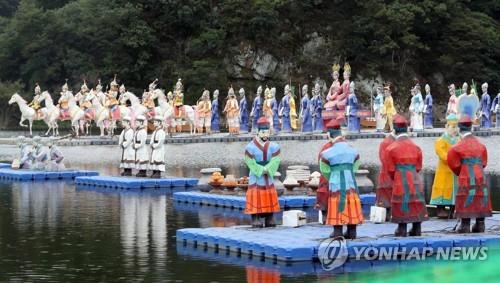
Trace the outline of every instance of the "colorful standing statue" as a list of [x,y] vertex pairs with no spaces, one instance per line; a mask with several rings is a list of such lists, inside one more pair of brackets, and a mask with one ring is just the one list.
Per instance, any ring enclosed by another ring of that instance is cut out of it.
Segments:
[[36,117],[41,118],[43,118],[43,111],[41,111],[41,105],[39,100],[41,93],[41,88],[37,82],[36,85],[34,89],[34,97],[32,101],[27,105],[31,107],[36,111]]
[[286,133],[290,133],[292,131],[290,117],[290,101],[291,93],[290,86],[287,84],[284,89],[284,95],[280,103],[279,115],[281,118],[281,128],[282,132]]
[[411,114],[411,118],[410,127],[413,132],[419,132],[423,131],[423,123],[422,114],[424,107],[424,105],[419,84],[416,84],[412,90],[411,89],[412,96],[411,103],[409,109]]
[[[231,86],[228,91],[228,98],[225,106],[223,112],[226,113],[227,121],[228,126],[230,135],[238,135],[240,126],[239,119],[240,110],[233,87]],[[240,89],[240,91],[242,90],[244,89]]]
[[378,86],[376,90],[377,94],[377,95],[374,100],[373,105],[373,109],[375,114],[376,124],[376,131],[378,132],[382,132],[384,131],[385,121],[383,117],[382,113],[384,109],[384,99],[383,88],[382,86]]
[[219,103],[218,98],[219,94],[219,90],[215,90],[213,93],[213,98],[211,106],[211,131],[215,133],[219,133],[220,131],[220,124]]
[[347,102],[346,115],[348,118],[348,130],[349,132],[358,133],[360,132],[360,119],[358,115],[358,101],[355,92],[355,84],[356,83],[352,82],[350,83],[348,100]]
[[118,143],[121,149],[121,159],[120,168],[122,168],[121,176],[132,176],[132,169],[135,168],[135,161],[134,134],[134,130],[131,125],[131,119],[129,116],[125,116],[121,122],[123,127],[123,130],[120,135]]
[[184,97],[183,90],[183,86],[181,78],[179,78],[175,86],[173,95],[174,95],[173,101],[174,111],[174,116],[176,120],[177,120],[175,124],[177,128],[177,131],[181,132],[182,130],[182,121],[183,112],[182,114],[183,108],[183,103]]
[[424,102],[424,111],[423,109],[424,115],[424,128],[427,129],[432,129],[433,127],[433,99],[431,93],[429,84],[425,84],[425,90],[426,94]]
[[312,133],[313,129],[311,113],[311,109],[309,96],[308,91],[308,85],[304,85],[302,88],[302,94],[300,114],[299,116],[301,121],[301,131],[304,133]]
[[384,124],[384,128],[385,130],[389,129],[389,133],[393,131],[393,118],[397,113],[394,104],[392,96],[392,86],[388,84],[384,88],[384,106],[381,111],[381,113],[385,122]]
[[[328,214],[328,205],[330,192],[329,191],[329,179],[326,179],[323,173],[320,177],[318,188],[316,192],[316,201],[315,208],[321,210],[324,220]],[[328,139],[327,143],[323,145],[318,155],[318,165],[321,161],[321,156],[323,152],[327,150],[333,146],[333,140]],[[326,224],[325,220],[322,224]]]
[[500,93],[498,93],[496,97],[494,99],[491,105],[491,112],[495,114],[496,122],[496,127],[499,128],[500,128]]
[[390,221],[391,210],[391,206],[392,192],[393,182],[388,170],[388,163],[387,159],[388,157],[387,150],[390,145],[396,140],[396,137],[391,131],[384,139],[379,146],[379,158],[381,165],[378,177],[378,183],[376,191],[376,204],[377,206],[386,208],[386,221]]
[[454,114],[458,115],[458,98],[456,94],[456,89],[454,84],[450,84],[448,87],[448,90],[450,95],[447,107],[447,111],[446,114]]
[[313,97],[311,100],[311,108],[313,127],[313,131],[316,132],[323,132],[324,129],[322,113],[323,109],[323,100],[321,94],[321,87],[317,81],[313,90]]
[[339,75],[340,65],[335,63],[332,67],[332,75],[333,81],[328,93],[326,97],[327,102],[325,104],[325,110],[327,111],[331,111],[338,110],[337,105],[337,93],[339,92],[340,88]]
[[196,111],[198,112],[199,121],[198,122],[198,131],[199,133],[203,133],[203,128],[205,128],[205,132],[210,135],[211,129],[211,109],[210,94],[208,90],[204,90],[201,98],[197,105],[197,107]]
[[475,88],[471,88],[469,95],[466,91],[468,87],[467,83],[465,83],[462,89],[462,93],[458,99],[458,114],[459,118],[466,116],[470,117],[473,122],[477,119],[476,115],[480,107],[480,103]]
[[280,124],[279,113],[279,107],[278,103],[276,99],[276,88],[274,87],[272,87],[270,91],[271,91],[271,107],[273,114],[272,120],[273,130],[273,134],[278,134],[280,131]]
[[491,115],[491,99],[489,94],[488,93],[488,83],[483,83],[481,87],[482,89],[482,95],[480,103],[480,127],[483,129],[489,129],[491,126],[490,113]]
[[57,146],[57,141],[59,140],[55,137],[50,137],[47,144],[49,149],[49,156],[50,158],[48,168],[49,166],[49,170],[54,171],[60,171],[65,169],[64,160],[64,156],[61,151]]
[[298,117],[296,109],[295,96],[295,95],[290,87],[290,98],[289,102],[290,112],[290,124],[293,131],[297,130],[298,128]]
[[148,148],[146,145],[147,135],[147,121],[145,115],[138,115],[136,118],[136,123],[137,129],[135,133],[134,139],[135,159],[135,169],[138,170],[136,177],[147,177],[146,173],[148,168],[149,161],[149,157]]
[[[438,157],[438,162],[433,184],[430,205],[437,205],[437,217],[442,219],[451,218],[453,215],[453,210],[455,203],[455,198],[458,188],[458,179],[451,170],[448,165],[448,152],[451,147],[457,143],[459,139],[458,134],[458,119],[456,115],[452,113],[446,117],[447,121],[445,133],[435,142],[435,150]],[[450,209],[449,213],[444,209],[448,206]]]
[[326,225],[332,225],[334,229],[330,237],[339,237],[343,235],[343,225],[347,225],[347,231],[344,237],[348,239],[356,239],[356,225],[363,223],[363,215],[355,178],[355,172],[359,167],[359,155],[357,151],[347,143],[341,133],[341,125],[337,119],[331,119],[326,126],[329,140],[332,146],[321,153],[319,162],[320,170],[325,179],[329,181],[329,192],[328,209],[326,221]]
[[69,102],[67,98],[66,97],[66,93],[69,92],[69,88],[66,80],[65,84],[62,86],[62,90],[60,94],[61,95],[59,100],[58,101],[58,105],[60,109],[60,119],[62,120],[66,120],[70,118],[69,106]]
[[270,123],[270,131],[272,135],[273,133],[273,117],[272,98],[272,94],[270,89],[266,86],[265,90],[264,91],[264,99],[262,111],[263,116],[267,118]]
[[110,88],[106,94],[106,105],[109,109],[110,117],[111,120],[115,120],[115,121],[120,119],[120,112],[119,103],[117,98],[119,89],[119,86],[116,80],[116,74],[110,84]]
[[164,148],[165,138],[166,137],[163,125],[164,117],[161,115],[156,115],[154,118],[154,125],[155,129],[152,134],[150,142],[151,152],[151,157],[149,161],[149,168],[152,172],[151,178],[161,178],[162,173],[165,172],[165,152]]
[[240,123],[240,128],[241,132],[246,133],[250,130],[248,128],[249,124],[248,109],[244,88],[240,88],[239,92],[240,96],[239,107],[240,111],[239,115]]
[[[279,167],[280,163],[280,149],[279,144],[269,141],[270,131],[270,123],[265,117],[261,117],[257,122],[258,132],[255,138],[246,146],[245,157],[245,162],[250,171],[249,176],[249,185],[246,194],[246,199],[245,214],[250,214],[252,218],[252,227],[258,228],[263,226],[266,227],[274,227],[273,213],[280,211],[280,206],[278,200],[277,192],[274,186],[273,178]],[[264,226],[261,222],[261,218],[264,218]]]
[[428,215],[425,201],[423,184],[420,179],[418,174],[422,167],[422,152],[420,148],[410,140],[407,134],[408,128],[408,122],[403,116],[397,115],[394,120],[394,129],[397,136],[396,140],[387,147],[387,163],[389,175],[393,181],[393,186],[391,202],[391,222],[399,224],[394,235],[398,237],[407,237],[407,223],[412,223],[412,227],[409,233],[410,236],[421,236],[421,222],[428,219]]
[[257,88],[256,96],[253,102],[251,111],[250,116],[252,120],[252,132],[255,133],[257,132],[257,122],[258,120],[262,115],[263,101],[261,97],[262,91],[262,85]]
[[461,140],[449,150],[447,162],[450,168],[458,178],[458,190],[455,203],[455,216],[460,219],[460,225],[457,230],[458,233],[471,233],[470,222],[471,218],[476,218],[476,221],[472,228],[472,232],[479,233],[485,231],[485,217],[490,217],[492,213],[490,194],[490,190],[486,184],[486,178],[484,174],[484,169],[487,165],[488,159],[487,149],[472,133],[472,120],[467,116],[462,116],[459,120],[458,125],[461,135]]
[[87,85],[85,79],[81,87],[79,96],[81,97],[80,103],[80,107],[84,110],[86,114],[90,111],[92,110],[92,105],[90,101],[86,99],[85,99],[89,92],[89,89]]

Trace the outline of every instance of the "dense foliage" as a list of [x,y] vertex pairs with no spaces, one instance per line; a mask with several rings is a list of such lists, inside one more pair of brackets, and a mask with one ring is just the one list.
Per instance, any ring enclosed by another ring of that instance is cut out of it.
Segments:
[[[179,76],[185,83],[188,102],[194,102],[204,89],[225,88],[230,84],[247,87],[247,93],[252,94],[257,84],[282,85],[290,80],[294,83],[309,83],[313,78],[320,77],[330,83],[331,63],[349,61],[356,77],[368,79],[379,77],[396,85],[399,93],[406,94],[415,80],[432,83],[434,94],[441,93],[442,102],[446,99],[446,83],[474,80],[478,82],[489,81],[491,94],[497,93],[500,80],[500,0],[421,0],[417,1],[395,0],[218,0],[105,0],[1,0],[0,5],[0,83],[11,87],[14,81],[21,87],[18,91],[29,97],[36,82],[53,93],[58,92],[66,77],[73,89],[78,88],[84,77],[93,84],[99,78],[108,83],[116,72],[121,81],[137,93],[155,78],[159,78],[161,88],[171,89]],[[241,76],[235,77],[227,71],[228,59],[247,46],[262,50],[278,59],[282,75],[272,75],[257,81],[244,68]],[[304,49],[304,44],[311,39],[311,34],[321,38],[320,44],[312,51]],[[4,106],[11,93],[0,93],[0,106]]]

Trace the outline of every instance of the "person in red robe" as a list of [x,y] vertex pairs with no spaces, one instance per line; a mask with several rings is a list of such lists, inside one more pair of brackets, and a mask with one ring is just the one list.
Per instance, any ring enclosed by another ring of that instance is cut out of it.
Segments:
[[387,208],[387,221],[391,220],[390,219],[390,215],[392,192],[392,180],[389,174],[387,166],[387,148],[396,140],[396,136],[392,133],[391,133],[385,137],[385,138],[379,146],[379,157],[381,165],[379,174],[378,179],[378,185],[376,191],[376,206]]
[[487,148],[471,133],[472,123],[471,117],[464,116],[460,118],[458,125],[462,139],[456,144],[449,149],[447,162],[450,168],[458,178],[458,190],[455,202],[455,216],[460,219],[460,225],[457,230],[458,233],[471,233],[470,222],[471,218],[476,218],[476,221],[472,228],[473,233],[485,232],[485,217],[490,217],[492,213],[490,194],[490,190],[486,184],[484,169],[487,165]]
[[418,174],[422,167],[422,152],[420,148],[410,140],[407,134],[408,128],[408,121],[402,116],[396,115],[394,122],[394,130],[397,136],[395,141],[387,147],[387,170],[393,182],[393,186],[391,204],[391,222],[399,224],[395,232],[395,236],[402,237],[407,237],[407,223],[412,223],[412,227],[409,233],[410,236],[421,236],[421,222],[428,219],[423,184]]
[[[321,174],[318,188],[316,192],[316,203],[315,208],[321,210],[323,217],[327,216],[328,205],[329,193],[329,183],[327,179],[322,175]],[[331,141],[329,141],[323,145],[318,155],[318,164],[320,160],[320,158],[322,153],[334,145]],[[324,221],[324,224],[326,224],[326,221]]]

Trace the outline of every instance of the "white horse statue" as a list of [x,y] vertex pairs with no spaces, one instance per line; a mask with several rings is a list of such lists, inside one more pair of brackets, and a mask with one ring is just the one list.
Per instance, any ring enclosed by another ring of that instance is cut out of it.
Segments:
[[86,97],[86,101],[88,101],[92,103],[92,110],[93,114],[92,116],[93,120],[99,128],[100,130],[100,136],[103,137],[105,136],[105,129],[107,129],[108,130],[108,134],[112,134],[109,130],[109,111],[107,107],[104,107],[101,103],[101,99],[97,96],[98,94],[93,90],[92,89]]
[[24,127],[28,127],[28,125],[23,124],[24,120],[28,120],[29,124],[29,127],[30,135],[32,135],[32,124],[36,117],[36,112],[33,108],[29,107],[27,103],[18,93],[14,93],[11,97],[8,103],[11,105],[14,103],[17,103],[19,107],[21,114],[21,118],[19,124],[20,126]]
[[71,121],[71,125],[74,132],[77,137],[79,136],[79,130],[81,129],[83,133],[83,124],[81,124],[81,120],[82,122],[84,118],[84,111],[76,104],[76,100],[72,93],[69,91],[65,91],[61,96],[59,100],[59,104],[62,100],[66,100],[68,101],[68,105],[69,115]]
[[45,107],[41,109],[44,114],[44,120],[48,126],[48,129],[45,135],[48,135],[51,129],[53,132],[53,136],[57,136],[59,135],[58,128],[58,121],[57,123],[60,113],[60,111],[58,107],[54,105],[53,101],[48,91],[43,91],[38,99],[39,104],[40,103],[45,102]]
[[[132,117],[132,122],[134,125],[135,121],[135,117],[139,115],[146,115],[146,113],[148,109],[143,105],[142,104],[139,98],[132,93],[127,91],[121,95],[119,100],[120,104],[120,120],[127,116]],[[127,101],[131,101],[131,105],[132,106],[128,107],[125,106]]]

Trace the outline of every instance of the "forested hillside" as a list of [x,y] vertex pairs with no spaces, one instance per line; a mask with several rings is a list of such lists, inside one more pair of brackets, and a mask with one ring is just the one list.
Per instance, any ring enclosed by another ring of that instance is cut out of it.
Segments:
[[332,62],[350,63],[355,81],[360,81],[360,99],[367,102],[367,87],[374,79],[392,82],[396,87],[396,99],[403,107],[411,85],[417,80],[423,83],[430,83],[437,103],[447,100],[446,85],[451,82],[460,83],[464,81],[490,82],[490,94],[497,94],[500,81],[500,0],[422,0],[418,1],[346,0],[231,0],[225,1],[207,0],[141,0],[137,1],[113,0],[0,0],[0,106],[3,112],[0,116],[0,126],[5,127],[13,121],[6,119],[7,112],[17,112],[14,107],[5,108],[8,98],[16,90],[26,97],[31,97],[36,82],[53,93],[58,93],[66,78],[74,91],[85,77],[92,87],[99,77],[108,84],[114,74],[134,92],[141,92],[153,79],[158,78],[160,88],[171,89],[179,76],[183,78],[188,103],[196,101],[204,88],[212,90],[218,87],[224,93],[229,85],[246,88],[248,95],[252,96],[258,84],[277,86],[280,97],[284,84],[290,82],[297,86],[321,78],[329,85]]

